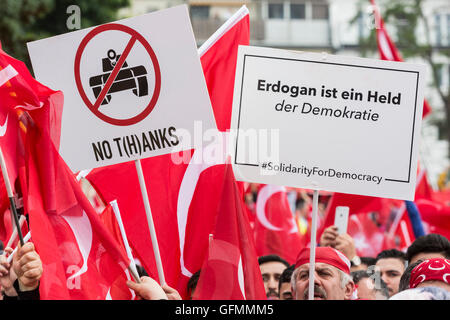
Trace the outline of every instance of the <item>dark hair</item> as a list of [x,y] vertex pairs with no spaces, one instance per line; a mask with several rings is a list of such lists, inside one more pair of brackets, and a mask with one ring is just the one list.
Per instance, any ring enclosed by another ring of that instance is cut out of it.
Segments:
[[[356,286],[362,279],[368,278],[372,278],[372,273],[367,270],[360,270],[352,272],[351,271],[351,276]],[[378,274],[376,275],[376,279],[380,281],[379,282],[380,286],[379,287],[376,285],[374,286],[374,290],[380,292],[387,300],[389,297],[389,290],[386,284],[381,278],[381,277],[378,272]]]
[[365,278],[369,278],[370,276],[367,270],[360,270],[352,272],[351,271],[351,276],[355,284],[358,284],[359,281]]
[[258,261],[259,265],[269,262],[279,262],[283,263],[286,267],[289,267],[289,263],[285,260],[279,256],[274,254],[270,254],[272,255],[259,256]]
[[399,288],[398,292],[400,292],[410,288],[410,283],[409,285],[412,270],[418,265],[424,261],[425,260],[419,260],[409,265],[408,266],[402,275],[399,282]]
[[370,257],[360,257],[361,263],[362,264],[364,264],[368,266],[375,265],[376,263],[376,258]]
[[195,272],[188,281],[187,286],[187,290],[190,297],[190,298],[192,297],[192,293],[196,288],[200,275],[200,270],[196,272]]
[[387,249],[389,250],[384,250],[379,253],[376,258],[376,262],[377,262],[382,259],[393,258],[399,259],[403,264],[404,265],[404,269],[406,269],[407,265],[406,254],[403,252],[396,249]]
[[278,287],[278,292],[280,292],[282,282],[283,283],[290,283],[293,272],[295,268],[295,263],[284,270],[280,276]]
[[418,238],[408,247],[406,255],[409,263],[412,258],[416,255],[420,253],[441,253],[446,259],[450,259],[450,241],[445,237],[439,234],[427,234],[429,235],[422,236]]
[[296,200],[296,209],[300,210],[306,205],[306,201],[302,198],[304,197],[298,197]]

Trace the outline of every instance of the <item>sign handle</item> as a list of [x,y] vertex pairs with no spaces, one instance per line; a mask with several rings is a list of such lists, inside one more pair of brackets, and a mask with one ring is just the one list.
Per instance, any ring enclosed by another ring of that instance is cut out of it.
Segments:
[[136,283],[140,283],[140,280],[136,266],[133,255],[132,255],[130,246],[129,245],[123,222],[121,218],[120,211],[117,203],[117,199],[110,202],[110,203],[116,218],[120,231],[127,255],[130,260],[130,264],[128,268]]
[[149,202],[148,195],[141,164],[140,159],[135,160],[135,164],[137,171],[140,186],[143,200],[149,228],[153,250],[155,256],[155,260],[157,268],[159,280],[161,286],[165,285],[165,281],[163,268],[160,253],[156,234]]
[[317,226],[318,208],[319,190],[314,190],[313,197],[312,220],[311,232],[310,249],[309,277],[308,300],[314,300],[314,284],[315,262],[316,238]]

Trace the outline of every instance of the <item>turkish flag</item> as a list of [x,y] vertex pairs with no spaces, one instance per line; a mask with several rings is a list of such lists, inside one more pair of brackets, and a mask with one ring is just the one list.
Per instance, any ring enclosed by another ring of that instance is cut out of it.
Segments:
[[432,199],[437,202],[441,203],[447,206],[450,206],[450,189],[445,190],[433,191],[432,195]]
[[[181,163],[176,166],[172,161],[172,155],[169,154],[141,160],[148,195],[166,281],[172,287],[176,287],[180,273],[180,250],[177,213],[178,197],[185,172],[188,164]],[[106,203],[117,200],[125,230],[130,244],[134,249],[133,254],[139,259],[150,276],[157,279],[157,271],[148,224],[140,189],[139,182],[134,162],[126,163],[95,169],[90,172],[87,178],[98,192],[102,199]],[[190,152],[184,152],[183,155],[190,159]]]
[[[395,61],[403,61],[400,53],[393,42],[388,34],[383,21],[374,0],[371,0],[374,12],[376,24],[376,31],[377,43],[380,56],[382,60]],[[427,116],[431,112],[431,108],[426,100],[424,100],[423,111],[423,118]]]
[[5,121],[3,130],[8,134],[13,128],[16,135],[15,148],[4,149],[10,160],[8,169],[18,175],[20,183],[14,183],[16,191],[20,188],[23,195],[24,208],[29,217],[32,240],[41,259],[44,271],[40,283],[40,299],[105,299],[109,289],[129,263],[119,246],[104,227],[69,169],[58,153],[63,97],[62,92],[56,92],[42,85],[31,77],[23,63],[12,58],[0,50],[0,60],[2,83],[0,90]]
[[[53,171],[55,175],[55,180],[70,188],[66,190],[59,189],[58,196],[62,196],[61,192],[69,192],[76,201],[72,207],[56,207],[51,211],[45,209],[43,196],[45,187],[39,174],[43,169],[37,159],[38,148],[41,144],[40,139],[45,139],[45,135],[35,129],[27,129],[27,180],[26,209],[30,217],[30,226],[34,243],[43,263],[44,271],[40,286],[41,299],[105,299],[108,295],[109,290],[129,265],[129,261],[124,252],[105,227],[84,194],[72,173],[53,147],[52,151],[58,163],[57,168],[45,168]],[[55,201],[56,205],[67,204],[63,201]]]
[[384,237],[384,233],[379,227],[374,220],[372,213],[362,213],[360,214],[354,214],[349,217],[347,233],[353,238],[355,247],[357,252],[357,255],[363,257],[376,257],[378,253],[383,250]]
[[286,192],[286,188],[272,185],[265,185],[259,189],[256,204],[256,215],[254,231],[255,237],[256,248],[258,256],[272,254],[276,254],[286,260],[291,264],[295,263],[299,251],[306,246],[308,240],[306,236],[301,237],[296,221],[289,204]]
[[434,201],[424,199],[416,200],[416,204],[421,216],[422,220],[434,229],[429,231],[435,234],[437,229],[442,230],[447,230],[446,235],[450,234],[450,206]]
[[430,200],[434,198],[435,193],[432,188],[428,181],[426,171],[425,169],[421,169],[419,164],[418,169],[416,186],[414,202],[415,201],[416,202],[421,199],[426,199]]
[[371,211],[379,212],[379,219],[381,224],[385,223],[388,217],[391,207],[398,205],[396,200],[386,199],[382,198],[340,193],[335,192],[332,196],[327,205],[323,223],[317,234],[320,236],[326,228],[334,224],[335,213],[338,206],[345,206],[349,207],[349,215],[373,212]]
[[203,265],[194,295],[193,300],[262,300],[266,299],[264,287],[254,245],[252,232],[244,209],[244,205],[239,188],[235,180],[230,164],[226,164],[223,191],[218,210],[213,234],[213,238],[209,244],[208,255]]
[[[120,230],[119,224],[111,204],[108,204],[105,208],[100,215],[100,219],[107,230],[124,252],[126,252],[125,243]],[[124,270],[123,274],[113,283],[109,292],[106,299],[117,300],[134,300],[136,297],[134,290],[129,289],[125,282],[128,280],[132,281],[132,277],[129,270]]]
[[237,57],[238,45],[249,45],[250,33],[248,9],[244,8],[240,10],[222,26],[225,30],[214,35],[199,49],[203,69],[211,101],[218,130],[223,132],[230,129],[231,115]]

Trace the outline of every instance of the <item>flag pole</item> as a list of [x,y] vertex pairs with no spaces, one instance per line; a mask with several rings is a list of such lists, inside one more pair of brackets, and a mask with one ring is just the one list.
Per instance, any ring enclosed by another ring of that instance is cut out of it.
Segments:
[[123,221],[122,221],[119,208],[117,203],[117,199],[110,202],[110,203],[115,215],[116,219],[118,223],[122,238],[128,258],[130,259],[130,264],[128,267],[136,283],[140,283],[140,279],[139,276],[134,259],[134,258],[131,252],[131,248],[130,248],[125,230],[123,225]]
[[20,244],[23,246],[25,242],[21,231],[20,224],[16,207],[14,197],[12,191],[11,185],[8,174],[6,166],[6,163],[0,146],[0,161],[1,169],[6,188],[8,197],[9,198],[10,206],[13,217],[17,230],[18,236],[19,234]]
[[314,190],[313,197],[312,220],[311,233],[310,250],[309,277],[308,300],[314,300],[314,284],[315,262],[316,238],[317,226],[318,210],[318,206],[319,190]]
[[[9,262],[10,264],[13,259],[14,254],[15,254],[18,249],[18,247],[16,247],[8,257],[7,260],[8,264]],[[25,243],[29,241],[31,237],[31,232],[28,232],[23,239]]]
[[[14,229],[11,236],[6,245],[5,248],[7,247],[11,247],[13,243],[16,239],[18,235],[17,233],[17,229],[15,225],[14,224]],[[25,218],[22,214],[19,219],[20,228],[22,228],[26,219]]]
[[152,216],[148,195],[141,164],[140,159],[135,160],[135,164],[137,171],[143,200],[149,228],[155,260],[157,268],[160,285],[162,286],[166,284],[164,274],[160,253],[155,229]]

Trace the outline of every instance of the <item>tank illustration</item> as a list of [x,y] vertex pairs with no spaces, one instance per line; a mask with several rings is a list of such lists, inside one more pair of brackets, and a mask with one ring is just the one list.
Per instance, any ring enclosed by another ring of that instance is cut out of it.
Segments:
[[[125,61],[122,66],[101,104],[102,105],[108,104],[111,100],[111,94],[120,91],[131,90],[136,96],[140,97],[148,95],[148,91],[147,72],[145,67],[141,65],[129,68],[127,62]],[[117,55],[113,48],[107,51],[107,57],[102,59],[102,64],[103,74],[94,76],[89,79],[89,84],[93,91],[95,98],[98,98],[101,92],[121,55]]]

